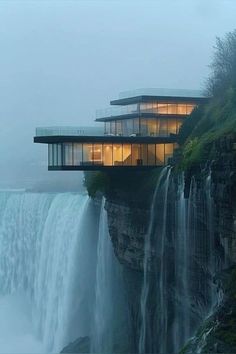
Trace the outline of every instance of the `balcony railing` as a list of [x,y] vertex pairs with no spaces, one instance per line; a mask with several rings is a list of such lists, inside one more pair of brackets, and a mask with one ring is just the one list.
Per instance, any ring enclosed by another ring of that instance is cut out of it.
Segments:
[[138,107],[135,103],[135,105],[122,106],[118,107],[109,107],[104,109],[100,109],[96,110],[96,116],[97,120],[99,118],[109,117],[118,116],[135,113],[138,113]]
[[96,111],[96,119],[103,118],[108,118],[116,116],[120,116],[128,114],[134,114],[132,113],[140,114],[144,113],[168,115],[189,115],[192,111],[196,105],[191,103],[165,103],[152,102],[148,103],[140,103],[139,105],[135,104],[125,106],[117,107],[110,107],[105,109],[101,109]]
[[36,128],[36,135],[37,137],[44,136],[96,136],[103,135],[104,133],[103,127],[66,127],[62,126],[64,127],[40,127]]

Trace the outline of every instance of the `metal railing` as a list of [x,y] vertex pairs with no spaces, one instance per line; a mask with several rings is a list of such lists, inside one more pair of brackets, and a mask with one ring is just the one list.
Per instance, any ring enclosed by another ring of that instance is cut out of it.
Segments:
[[103,127],[68,127],[62,126],[60,127],[40,127],[36,128],[36,135],[37,137],[44,136],[96,136],[103,135],[104,133]]
[[116,107],[110,107],[96,110],[96,118],[102,118],[106,117],[119,116],[127,114],[138,113],[138,107],[135,103],[135,105],[131,105]]

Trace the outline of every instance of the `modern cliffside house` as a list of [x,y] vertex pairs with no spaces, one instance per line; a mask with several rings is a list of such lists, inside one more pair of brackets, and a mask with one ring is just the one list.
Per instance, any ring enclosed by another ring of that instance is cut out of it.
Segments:
[[113,106],[108,109],[97,111],[97,122],[103,122],[104,130],[95,127],[83,128],[64,128],[60,127],[48,128],[37,128],[34,142],[48,144],[48,170],[96,170],[121,168],[138,169],[145,169],[165,165],[173,154],[173,150],[177,146],[176,139],[180,126],[197,105],[204,104],[207,100],[199,91],[187,90],[147,89],[120,94],[120,98],[109,103]]

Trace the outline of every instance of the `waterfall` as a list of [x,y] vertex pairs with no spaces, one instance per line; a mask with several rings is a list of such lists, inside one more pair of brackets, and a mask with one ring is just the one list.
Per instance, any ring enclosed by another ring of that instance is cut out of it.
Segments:
[[107,213],[105,209],[105,199],[103,198],[100,215],[98,243],[97,250],[96,283],[95,286],[95,298],[93,324],[91,335],[91,353],[107,353],[122,352],[121,348],[125,346],[128,340],[126,327],[127,329],[127,309],[125,305],[125,300],[121,270],[121,267],[115,256],[109,234],[108,227]]
[[[142,288],[140,305],[141,309],[141,325],[139,341],[139,354],[147,352],[147,347],[151,342],[148,336],[150,322],[149,314],[147,314],[147,306],[148,298],[150,291],[150,283],[149,274],[151,266],[152,242],[153,235],[156,231],[160,234],[162,259],[163,259],[164,247],[164,243],[166,224],[166,217],[167,209],[166,205],[170,174],[171,170],[168,166],[162,170],[158,180],[152,200],[150,218],[148,230],[146,237],[145,243],[144,256],[144,267],[143,284]],[[159,300],[162,305],[164,301],[163,296],[164,285],[165,281],[164,276],[161,276],[160,285],[160,298]],[[157,212],[157,200],[160,204],[160,198],[163,202],[164,207],[161,211],[159,209]],[[156,213],[160,211],[159,222],[156,225]],[[164,265],[161,261],[161,266],[160,273],[164,274]],[[162,325],[165,321],[165,315],[163,312]]]
[[[21,293],[29,302],[31,310],[30,316],[32,320],[35,337],[42,342],[45,351],[60,351],[65,344],[79,336],[89,334],[91,318],[91,308],[93,300],[95,272],[94,264],[96,256],[96,236],[92,242],[91,235],[89,231],[88,223],[90,204],[87,196],[69,193],[59,194],[14,193],[0,193],[0,296],[16,296]],[[77,326],[76,333],[73,333],[72,324]],[[72,290],[76,289],[76,296]]]
[[200,322],[209,314],[216,299],[216,290],[213,284],[213,277],[216,270],[215,262],[214,219],[214,202],[211,194],[212,186],[211,173],[207,174],[201,185],[192,176],[189,187],[189,193],[186,193],[185,174],[174,175],[168,167],[161,172],[152,201],[149,225],[145,243],[144,271],[140,305],[141,320],[139,342],[139,353],[177,353],[194,332]]

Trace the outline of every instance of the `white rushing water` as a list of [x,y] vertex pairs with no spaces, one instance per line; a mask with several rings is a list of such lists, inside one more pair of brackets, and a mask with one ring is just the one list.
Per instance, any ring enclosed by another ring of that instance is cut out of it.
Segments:
[[60,352],[64,347],[78,338],[90,338],[90,348],[92,352],[110,353],[115,348],[122,351],[124,346],[128,343],[127,322],[127,309],[125,305],[121,268],[115,256],[109,234],[106,211],[104,207],[104,199],[101,204],[100,219],[97,211],[98,207],[85,195],[66,193],[55,194],[5,192],[0,194],[0,353],[37,353]]
[[[107,213],[104,207],[105,205],[105,199],[103,199],[101,207],[99,226],[99,232],[97,250],[96,282],[95,285],[95,297],[93,321],[91,336],[91,343],[90,347],[91,353],[111,353],[123,346],[127,340],[127,333],[124,328],[127,328],[126,320],[127,310],[125,306],[123,284],[122,280],[121,267],[115,256],[109,234],[108,225]],[[124,324],[122,329],[122,323]]]
[[[84,336],[89,334],[91,318],[91,305],[93,301],[96,257],[96,234],[92,243],[88,225],[91,221],[89,212],[90,206],[88,197],[84,195],[78,195],[70,193],[60,194],[12,193],[0,193],[0,335],[0,352],[20,353],[59,351],[70,341],[75,339],[78,335]],[[76,333],[73,333],[72,325],[76,326]],[[7,321],[2,320],[4,315]]]
[[[151,251],[152,246],[151,243],[151,239],[153,235],[154,229],[154,225],[156,220],[156,212],[161,213],[160,219],[158,219],[162,222],[155,226],[158,230],[158,233],[162,236],[160,237],[161,243],[161,253],[162,255],[161,260],[163,260],[164,247],[165,237],[166,223],[167,201],[167,196],[171,169],[168,166],[162,170],[160,175],[153,195],[151,207],[150,218],[148,230],[145,241],[144,260],[143,273],[144,271],[143,280],[143,284],[142,288],[140,306],[141,304],[141,327],[139,341],[139,353],[141,354],[146,351],[147,337],[148,328],[147,311],[147,301],[149,290],[149,283],[148,276],[150,263]],[[159,300],[163,307],[163,301],[164,292],[163,288],[164,278],[164,273],[163,264],[161,261],[161,267],[160,272],[162,275],[159,283],[160,289],[160,296]],[[160,203],[160,199],[163,200],[163,209],[156,211],[156,203],[157,199]],[[165,321],[165,312],[163,312],[163,322]],[[161,308],[165,311],[164,307]],[[161,324],[165,326],[165,323]]]
[[[167,167],[161,172],[152,201],[149,227],[145,242],[144,275],[140,306],[141,320],[139,343],[139,353],[151,352],[166,353],[172,352],[177,353],[183,346],[194,332],[196,328],[196,317],[203,319],[210,314],[216,300],[216,291],[213,280],[216,269],[215,261],[214,220],[214,203],[211,192],[212,188],[211,171],[203,180],[203,185],[199,187],[194,177],[191,178],[188,197],[185,193],[185,179],[183,174],[177,177],[171,175],[171,170]],[[151,257],[156,253],[157,258],[152,260],[152,275],[150,271]],[[198,295],[200,299],[196,301]]]

